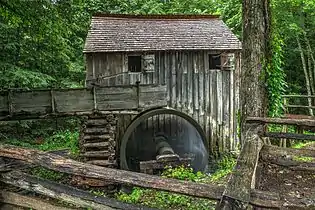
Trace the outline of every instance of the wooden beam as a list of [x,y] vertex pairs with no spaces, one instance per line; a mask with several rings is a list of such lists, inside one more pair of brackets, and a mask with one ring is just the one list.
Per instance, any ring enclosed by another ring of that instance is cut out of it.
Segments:
[[147,109],[157,107],[166,106],[167,104],[166,97],[167,89],[165,85],[140,85],[136,86],[132,85],[127,86],[101,87],[70,89],[54,89],[32,90],[18,90],[0,91],[0,120],[12,120],[44,118],[58,116],[75,116],[84,113],[89,113],[95,110],[106,111],[125,111],[123,110],[136,111],[139,109]]
[[274,132],[266,132],[262,134],[263,137],[280,138],[290,139],[303,140],[313,140],[314,142],[315,138],[315,135],[300,134],[290,133]]
[[9,191],[1,190],[0,193],[0,203],[12,204],[13,205],[20,206],[26,208],[36,209],[45,210],[65,210],[76,209],[74,208],[68,208],[60,206],[54,205],[45,201],[41,199],[23,195],[15,193]]
[[273,118],[255,117],[249,117],[246,119],[246,123],[252,123],[269,124],[282,124],[289,125],[306,126],[315,127],[315,120],[305,119],[291,119],[277,118]]
[[251,194],[255,177],[255,173],[259,157],[259,153],[262,147],[262,142],[260,138],[257,133],[258,130],[260,130],[260,126],[254,126],[248,127],[245,139],[245,143],[242,149],[236,165],[230,177],[227,185],[223,193],[220,203],[217,207],[217,209],[247,209],[251,201]]
[[265,145],[262,149],[261,151],[260,158],[264,161],[278,165],[290,168],[292,170],[313,171],[315,172],[315,150],[305,149],[280,148],[280,147]]
[[101,196],[97,196],[89,192],[77,189],[73,187],[68,186],[39,178],[34,177],[22,172],[15,171],[3,174],[0,180],[5,183],[30,191],[69,203],[73,204],[80,207],[86,208],[90,207],[94,209],[131,209],[133,210],[148,209],[131,204],[124,203],[111,198]]
[[99,114],[103,115],[108,114],[120,114],[127,115],[131,114],[134,115],[139,114],[139,110],[113,110],[111,111],[101,111],[93,112],[95,111],[85,112],[73,112],[61,113],[41,114],[22,114],[10,116],[11,115],[1,116],[0,117],[0,121],[13,121],[24,120],[43,119],[68,117],[72,117],[85,116],[92,115],[96,113]]
[[315,109],[315,106],[309,106],[303,105],[299,105],[287,104],[286,107],[291,108],[308,108]]
[[282,95],[282,97],[287,98],[315,98],[315,95]]
[[31,163],[37,164],[44,167],[61,172],[80,176],[111,181],[129,185],[151,188],[173,192],[216,200],[220,199],[223,189],[221,186],[197,183],[193,182],[185,182],[178,180],[165,178],[157,176],[153,176],[141,173],[101,167],[64,158],[60,156],[35,150],[27,149],[6,145],[0,145],[0,156],[22,160]]
[[314,157],[315,159],[315,150],[309,149],[302,149],[286,148],[270,145],[264,145],[261,151],[261,154],[266,154],[271,155],[276,157],[285,156],[301,156],[299,155],[310,157]]

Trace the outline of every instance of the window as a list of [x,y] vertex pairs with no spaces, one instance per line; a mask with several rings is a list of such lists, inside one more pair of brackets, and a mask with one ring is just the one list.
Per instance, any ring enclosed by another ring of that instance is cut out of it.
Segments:
[[141,72],[141,56],[128,56],[128,71],[133,72]]
[[221,67],[221,58],[220,54],[209,54],[209,69],[220,69]]

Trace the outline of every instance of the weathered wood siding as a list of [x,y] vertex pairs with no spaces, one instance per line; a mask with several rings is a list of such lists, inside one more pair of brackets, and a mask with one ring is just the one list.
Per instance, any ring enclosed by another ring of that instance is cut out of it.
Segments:
[[67,114],[79,112],[91,112],[97,110],[101,111],[122,110],[131,110],[146,109],[158,106],[165,106],[167,103],[165,99],[166,97],[166,86],[147,85],[135,86],[128,85],[130,86],[118,87],[108,87],[73,89],[56,89],[34,90],[29,91],[25,90],[12,90],[0,92],[0,121],[9,117],[18,115],[29,116],[36,115],[41,116],[45,115],[63,113]]
[[[238,77],[239,63],[239,53],[224,53],[221,51],[173,51],[171,52],[155,52],[146,54],[154,54],[154,69],[147,72],[141,73],[128,72],[126,60],[128,53],[117,53],[117,56],[102,54],[88,55],[87,59],[88,67],[87,86],[91,85],[90,79],[96,79],[93,82],[99,85],[108,86],[135,84],[138,80],[142,84],[161,84],[167,86],[167,95],[168,105],[192,116],[203,128],[208,139],[210,152],[221,152],[235,150],[237,142],[236,133],[236,111],[238,103],[237,96],[239,91],[236,87],[239,83]],[[208,56],[217,53],[222,53],[222,67],[218,70],[210,70]],[[105,57],[115,57],[115,60],[107,64],[105,60],[99,61]],[[116,61],[117,65],[111,63]]]

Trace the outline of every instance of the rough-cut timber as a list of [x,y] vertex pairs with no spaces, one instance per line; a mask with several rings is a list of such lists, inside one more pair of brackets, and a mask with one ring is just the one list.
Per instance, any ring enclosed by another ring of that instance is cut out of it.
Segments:
[[[34,150],[20,148],[12,146],[0,145],[0,156],[17,159],[37,164],[44,167],[57,171],[91,178],[116,182],[133,186],[138,186],[157,189],[167,191],[183,194],[215,200],[220,200],[224,189],[222,186],[197,183],[164,178],[145,174],[128,171],[124,171],[116,169],[106,168],[84,163],[79,162],[61,157],[57,155]],[[250,204],[257,206],[277,208],[280,208],[282,205],[281,201],[277,202],[278,194],[265,191],[258,191],[252,188],[250,194]],[[20,187],[19,181],[23,181],[22,177],[26,177],[26,175],[13,176],[15,172],[10,173],[3,174],[1,181],[13,184],[8,180],[17,180],[15,186],[19,185]],[[76,196],[86,200],[86,197],[81,197],[76,194]],[[51,187],[58,186],[55,182]],[[11,176],[7,179],[5,177],[7,176]],[[24,185],[29,187],[33,185],[31,185]],[[106,203],[107,206],[112,204]],[[70,189],[71,193],[74,189]],[[277,195],[274,197],[271,195]]]
[[[106,87],[73,89],[57,89],[35,90],[14,90],[4,91],[0,93],[0,120],[28,119],[37,117],[44,118],[47,116],[62,116],[81,115],[88,114],[92,112],[103,111],[129,111],[149,108],[166,105],[166,86],[162,87],[154,85],[130,85],[126,86]],[[151,90],[150,96],[142,88]]]
[[274,124],[289,125],[293,125],[311,127],[315,127],[315,120],[309,119],[292,119],[278,118],[274,118],[256,117],[249,117],[246,119],[246,123],[253,123],[270,124]]
[[69,210],[74,209],[74,208],[58,206],[52,204],[45,201],[41,199],[28,196],[26,196],[8,191],[4,190],[0,191],[0,205],[1,209],[3,209],[2,204],[4,203],[18,206],[30,209],[50,210]]
[[97,196],[89,192],[77,189],[73,187],[68,186],[39,178],[33,177],[27,174],[16,171],[6,173],[1,175],[0,180],[5,183],[33,192],[56,199],[81,207],[97,209],[131,209],[135,210],[146,209],[138,206],[121,202],[114,199],[108,198],[101,196]]
[[245,138],[245,144],[244,144],[240,155],[237,161],[237,163],[233,172],[229,179],[228,183],[225,189],[221,200],[219,205],[218,205],[217,209],[247,209],[250,203],[251,199],[251,189],[255,187],[253,185],[255,178],[255,174],[260,151],[262,147],[262,141],[256,132],[261,128],[254,126],[248,128]]
[[153,176],[145,174],[128,171],[124,171],[116,169],[100,167],[95,165],[87,164],[69,159],[64,158],[60,156],[43,152],[41,151],[26,149],[5,145],[0,145],[0,156],[23,160],[28,162],[37,164],[44,167],[61,172],[98,179],[103,179],[124,184],[144,187],[157,189],[189,195],[217,200],[220,199],[223,188],[217,185],[199,184],[192,182],[184,182],[179,180],[162,178],[163,177]]
[[280,139],[283,138],[288,139],[305,140],[311,140],[315,141],[315,135],[299,134],[293,133],[289,133],[273,132],[266,132],[262,134],[264,138],[265,137],[276,138]]
[[117,167],[117,147],[116,138],[117,116],[112,114],[107,115],[99,116],[90,116],[82,126],[80,134],[80,138],[79,142],[80,148],[80,156],[84,157],[84,161],[92,164],[109,167]]
[[315,173],[315,150],[307,149],[299,149],[285,148],[275,147],[277,146],[264,145],[264,146],[261,151],[260,156],[261,160],[274,164],[281,166],[282,166],[292,169],[290,170],[309,171],[314,171]]

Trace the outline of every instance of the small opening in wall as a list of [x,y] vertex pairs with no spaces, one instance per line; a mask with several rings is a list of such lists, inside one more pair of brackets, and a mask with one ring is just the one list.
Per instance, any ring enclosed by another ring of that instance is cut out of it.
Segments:
[[220,54],[209,54],[209,69],[220,69],[221,67],[221,58]]
[[133,72],[141,72],[141,56],[128,56],[128,71]]

